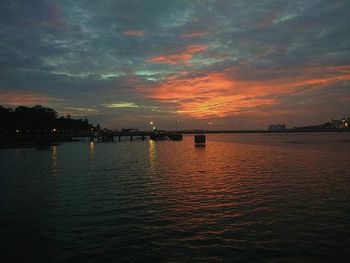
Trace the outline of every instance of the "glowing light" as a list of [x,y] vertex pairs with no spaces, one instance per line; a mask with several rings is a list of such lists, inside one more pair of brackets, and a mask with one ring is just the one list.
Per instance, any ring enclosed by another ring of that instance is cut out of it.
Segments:
[[153,171],[155,167],[156,163],[156,148],[155,141],[151,140],[149,140],[149,155],[150,167],[151,171]]
[[173,104],[176,108],[177,113],[185,114],[195,118],[220,117],[239,115],[248,112],[257,114],[261,113],[261,108],[270,108],[281,103],[277,95],[282,94],[300,94],[307,92],[311,89],[321,89],[335,83],[350,80],[350,67],[322,67],[296,68],[292,70],[295,73],[302,73],[294,78],[282,75],[281,77],[269,79],[247,80],[243,78],[235,77],[240,70],[236,67],[232,67],[219,72],[212,72],[194,75],[188,74],[181,75],[174,77],[170,77],[156,85],[139,89],[140,92],[147,93],[149,98],[167,103]]
[[94,153],[94,149],[95,145],[93,141],[91,141],[89,147],[90,155],[93,155]]
[[90,161],[90,169],[93,170],[95,169],[95,145],[93,141],[91,141],[89,145],[89,149]]
[[122,102],[118,103],[104,104],[102,105],[108,108],[136,108],[140,107],[136,104],[131,102]]
[[58,173],[58,169],[57,152],[57,146],[52,146],[52,155],[51,160],[52,158],[52,163],[51,170],[53,175],[57,175]]

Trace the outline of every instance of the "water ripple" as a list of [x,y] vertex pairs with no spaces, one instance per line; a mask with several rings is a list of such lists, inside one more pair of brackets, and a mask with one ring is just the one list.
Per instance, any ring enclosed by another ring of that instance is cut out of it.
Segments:
[[75,262],[81,260],[89,262],[143,261],[190,262],[197,261],[202,262],[296,262],[328,262],[341,261],[349,256],[349,251],[343,248],[349,242],[350,200],[350,152],[342,146],[350,141],[347,134],[318,135],[271,136],[249,135],[209,135],[207,147],[200,149],[193,147],[193,136],[186,136],[182,142],[123,142],[95,144],[93,149],[84,143],[67,143],[56,148],[51,152],[40,152],[29,149],[0,151],[0,162],[2,169],[0,180],[0,212],[2,239],[6,241],[3,247],[3,258],[16,259],[18,254],[26,254],[31,261],[40,261]]

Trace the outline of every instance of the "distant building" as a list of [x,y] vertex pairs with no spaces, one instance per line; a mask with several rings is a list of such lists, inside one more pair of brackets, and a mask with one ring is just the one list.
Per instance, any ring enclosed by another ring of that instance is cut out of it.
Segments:
[[297,127],[292,128],[295,130],[315,131],[326,130],[332,129],[332,124],[329,122],[326,123],[318,125],[307,126]]
[[350,117],[346,117],[348,118],[343,118],[340,120],[335,120],[333,119],[331,120],[332,128],[337,129],[346,129],[350,128]]
[[286,124],[280,125],[282,124],[272,124],[268,126],[268,130],[271,131],[281,131],[286,130]]

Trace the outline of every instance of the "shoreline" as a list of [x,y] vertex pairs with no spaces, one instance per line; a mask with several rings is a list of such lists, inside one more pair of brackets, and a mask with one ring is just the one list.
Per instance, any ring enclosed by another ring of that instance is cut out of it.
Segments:
[[[288,130],[279,131],[257,130],[194,130],[172,131],[163,131],[166,133],[173,133],[186,134],[188,135],[201,133],[208,134],[280,134],[303,133],[343,133],[350,132],[350,129],[342,129],[308,130],[295,130],[292,129]],[[32,137],[28,140],[21,138],[23,140],[4,140],[0,141],[0,149],[6,149],[29,148],[36,148],[40,147],[40,139]],[[67,138],[62,139],[56,138],[53,140],[49,140],[47,146],[48,148],[52,146],[57,146],[65,142],[70,142],[81,141],[76,139],[67,140]],[[138,131],[137,134],[145,134],[149,135],[150,132],[144,131]],[[135,136],[135,133],[130,133],[128,134],[123,134],[123,136],[128,136],[132,135]]]
[[[211,134],[236,133],[286,133],[324,133],[331,132],[329,133],[340,132],[350,132],[350,129],[333,129],[313,130],[308,130],[292,129],[288,129],[286,130],[273,131],[265,130],[189,130],[177,131],[177,133],[190,134],[194,134],[202,132],[206,134]],[[171,132],[176,132],[174,131],[168,131]]]

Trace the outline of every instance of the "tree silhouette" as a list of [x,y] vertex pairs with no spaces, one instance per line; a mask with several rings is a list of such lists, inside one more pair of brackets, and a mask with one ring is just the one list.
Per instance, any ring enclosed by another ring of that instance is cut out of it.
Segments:
[[89,123],[87,119],[72,119],[70,115],[64,116],[58,118],[58,114],[55,110],[38,105],[33,107],[19,106],[14,109],[4,107],[0,105],[0,132],[12,133],[25,132],[29,133],[48,132],[53,130],[68,131],[86,131],[90,130],[95,127]]

